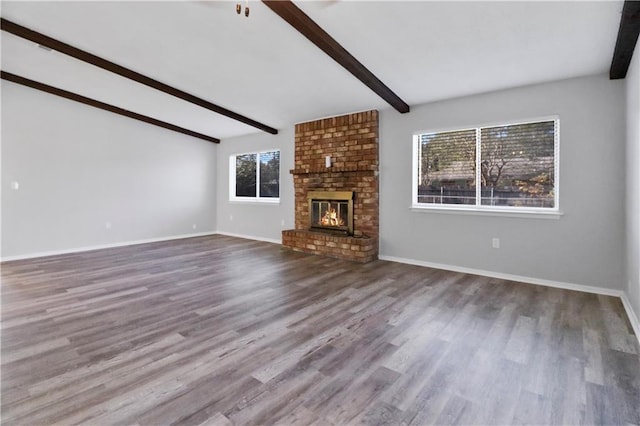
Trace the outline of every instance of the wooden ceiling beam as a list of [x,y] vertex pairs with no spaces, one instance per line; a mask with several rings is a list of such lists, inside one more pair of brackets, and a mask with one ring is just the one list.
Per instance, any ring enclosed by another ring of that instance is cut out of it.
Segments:
[[619,28],[617,39],[610,70],[610,79],[625,79],[640,32],[640,1],[626,0],[623,5],[622,13]]
[[129,69],[60,41],[2,18],[0,28],[5,31],[80,60],[145,85],[227,117],[272,134],[277,134],[278,130],[203,99],[168,85]]
[[410,107],[397,95],[381,81],[377,77],[307,15],[292,2],[283,0],[263,0],[264,4],[342,66],[402,114],[410,111]]
[[38,82],[18,75],[3,71],[0,71],[0,78],[15,83],[58,96],[90,106],[150,124],[166,129],[211,142],[216,143],[220,143],[219,139],[183,128],[178,126],[124,109],[108,104],[71,92]]

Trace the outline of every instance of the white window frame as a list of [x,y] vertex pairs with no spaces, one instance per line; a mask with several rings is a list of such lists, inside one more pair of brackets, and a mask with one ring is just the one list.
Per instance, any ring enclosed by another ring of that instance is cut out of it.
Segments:
[[[413,144],[412,157],[412,201],[410,209],[416,212],[425,212],[471,214],[542,218],[551,218],[556,219],[563,215],[560,209],[559,201],[560,189],[559,171],[560,159],[560,120],[558,115],[549,116],[523,120],[491,123],[474,126],[464,126],[427,130],[414,133],[412,140]],[[418,179],[420,174],[421,162],[419,158],[420,136],[424,134],[471,130],[476,130],[476,162],[480,162],[481,158],[481,129],[485,128],[535,123],[545,121],[554,121],[555,132],[554,137],[554,207],[550,208],[495,206],[481,205],[481,186],[477,183],[481,181],[481,168],[476,164],[476,205],[435,204],[418,203]]]
[[[258,151],[254,151],[231,154],[229,157],[229,201],[236,203],[248,203],[271,204],[280,204],[280,197],[260,197],[260,154],[270,152],[278,151],[281,156],[282,152],[278,147],[273,149],[266,149]],[[236,156],[256,154],[256,197],[242,196],[236,196]],[[280,167],[278,173],[279,185],[281,184],[282,168],[282,163],[280,163]]]

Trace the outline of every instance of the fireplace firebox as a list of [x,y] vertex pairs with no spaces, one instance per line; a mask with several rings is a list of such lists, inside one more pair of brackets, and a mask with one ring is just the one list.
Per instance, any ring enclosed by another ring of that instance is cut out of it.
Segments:
[[313,230],[319,230],[349,235],[353,235],[353,197],[354,193],[351,191],[309,191],[308,196],[310,227]]

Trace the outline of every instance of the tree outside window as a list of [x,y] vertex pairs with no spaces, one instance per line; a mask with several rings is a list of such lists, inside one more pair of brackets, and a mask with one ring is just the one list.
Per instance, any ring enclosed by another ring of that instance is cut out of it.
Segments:
[[452,131],[426,133],[415,135],[417,164],[414,206],[448,205],[529,209],[557,209],[557,192],[556,187],[558,168],[558,119]]
[[232,155],[230,159],[230,198],[238,200],[258,200],[279,201],[280,159],[280,150],[262,152]]

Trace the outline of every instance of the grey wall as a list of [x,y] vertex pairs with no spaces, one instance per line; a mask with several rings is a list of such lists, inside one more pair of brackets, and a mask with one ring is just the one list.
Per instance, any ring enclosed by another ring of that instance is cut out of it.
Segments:
[[[381,115],[381,195],[381,255],[548,280],[617,289],[624,288],[624,224],[625,218],[624,191],[625,85],[619,81],[611,82],[603,75],[549,83],[417,106],[408,114],[401,115],[392,110],[384,110]],[[408,209],[411,203],[412,133],[423,130],[461,127],[555,115],[560,117],[560,208],[565,214],[558,220],[415,212]],[[491,237],[501,238],[501,249],[491,249]]]
[[[225,139],[219,146],[217,164],[217,232],[239,235],[257,239],[281,242],[281,230],[294,228],[294,196],[293,179],[289,171],[294,165],[294,128],[293,123],[289,128],[279,129],[278,135],[272,135],[264,133],[254,134],[241,137]],[[236,202],[229,202],[229,157],[234,154],[267,150],[280,149],[281,153],[280,164],[280,204],[275,204]]]
[[[625,283],[625,161],[624,157],[625,121],[625,82],[613,82],[600,75],[525,87],[412,107],[412,112],[402,115],[390,109],[381,111],[380,131],[381,187],[381,255],[404,259],[561,282],[623,290]],[[422,130],[461,127],[555,115],[560,116],[560,207],[564,214],[560,219],[539,219],[481,215],[414,212],[410,210],[411,196],[412,133]],[[276,136],[257,134],[226,140],[219,147],[217,167],[218,198],[217,215],[218,231],[256,238],[279,241],[281,229],[293,228],[294,212],[292,179],[288,172],[293,166],[294,135],[293,124]],[[281,148],[281,201],[280,205],[237,204],[228,202],[228,157],[232,154],[272,148]],[[501,238],[501,249],[491,249],[491,237]]]
[[627,92],[627,131],[626,156],[627,184],[626,197],[627,203],[626,207],[627,211],[626,221],[627,227],[627,293],[636,316],[640,318],[640,169],[640,52],[637,48],[626,78]]
[[[625,114],[627,114],[627,152],[638,152],[637,109],[638,66],[636,57],[629,82],[610,82],[606,76],[592,76],[416,106],[404,116],[389,109],[381,111],[381,254],[404,259],[579,284],[627,290],[637,311],[640,304],[638,278],[638,193],[637,160],[629,159],[629,175],[625,194]],[[280,242],[280,230],[294,227],[293,180],[288,172],[293,166],[293,124],[276,135],[258,134],[229,139],[218,146],[123,118],[29,89],[2,82],[2,257],[219,230],[221,232]],[[560,207],[564,214],[559,220],[416,212],[411,211],[411,136],[416,131],[532,118],[558,114],[561,121]],[[276,205],[235,203],[228,201],[228,159],[231,154],[267,149],[281,149],[281,203]],[[491,237],[500,237],[502,249],[491,249]],[[10,188],[12,180],[21,183],[18,192]],[[632,237],[625,239],[625,217]],[[631,108],[625,106],[625,88]]]
[[[215,230],[215,179],[216,149],[215,145],[11,83],[2,81],[2,258],[54,251],[60,251],[139,240],[161,238]],[[20,183],[17,191],[10,188],[13,181]],[[111,229],[106,229],[106,222],[111,222]]]

